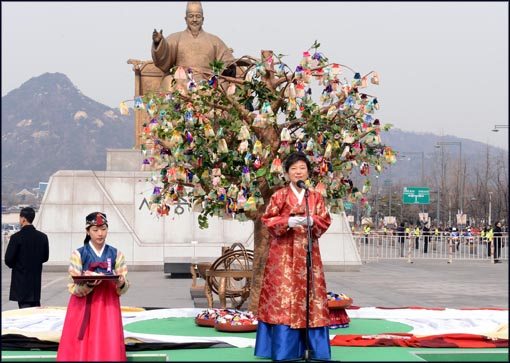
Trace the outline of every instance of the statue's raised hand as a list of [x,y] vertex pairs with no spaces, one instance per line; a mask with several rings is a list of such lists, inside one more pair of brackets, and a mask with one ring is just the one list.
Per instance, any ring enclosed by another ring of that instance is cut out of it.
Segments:
[[163,33],[162,29],[158,32],[155,28],[152,35],[152,39],[155,46],[157,47],[163,38]]

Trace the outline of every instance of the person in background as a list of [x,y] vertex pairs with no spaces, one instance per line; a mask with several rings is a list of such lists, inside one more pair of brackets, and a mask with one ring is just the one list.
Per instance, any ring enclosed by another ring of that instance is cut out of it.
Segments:
[[403,222],[401,222],[399,226],[398,228],[397,226],[397,231],[398,239],[400,247],[400,257],[404,257],[405,239],[406,230],[405,229],[405,223]]
[[487,225],[485,235],[487,242],[488,257],[491,257],[492,255],[493,243],[493,228],[488,226]]
[[368,244],[368,238],[370,234],[371,229],[369,224],[366,224],[364,227],[364,236],[365,244]]
[[[313,359],[329,360],[331,356],[329,333],[330,320],[327,299],[326,285],[318,241],[319,237],[326,232],[332,222],[320,192],[309,190],[309,203],[310,219],[306,215],[305,190],[298,187],[298,182],[307,180],[312,167],[306,155],[300,152],[296,152],[289,155],[284,164],[284,169],[290,181],[289,185],[275,192],[271,197],[262,219],[270,234],[270,245],[261,288],[258,310],[258,325],[254,356],[278,360],[295,360],[303,358],[307,338]],[[311,227],[312,240],[309,312],[309,323],[308,338],[305,333],[307,324],[306,302],[307,298],[307,222]]]
[[405,229],[405,237],[409,239],[410,241],[411,237],[411,230],[409,226],[408,225]]
[[[126,356],[119,296],[125,293],[129,287],[125,258],[121,251],[106,243],[106,239],[108,232],[108,223],[106,214],[99,212],[94,212],[86,216],[86,235],[83,246],[72,252],[70,265],[68,271],[72,282],[68,286],[71,295],[66,314],[57,354],[57,361],[127,361]],[[93,276],[115,275],[119,278],[112,280],[90,280],[84,283],[79,283],[72,280],[72,276]]]
[[455,250],[457,251],[459,250],[460,242],[460,236],[459,232],[456,227],[452,227],[450,235],[451,240],[454,244],[455,246]]
[[416,226],[413,233],[414,233],[415,241],[415,249],[419,249],[419,245],[420,231],[419,225],[416,225]]
[[500,259],[502,244],[502,233],[501,222],[497,221],[494,226],[493,232],[494,244],[494,263],[500,263]]
[[428,247],[430,239],[430,229],[427,224],[425,224],[422,230],[424,243],[424,247],[423,251],[424,253],[428,253]]
[[434,237],[433,250],[436,250],[436,246],[437,246],[440,240],[440,228],[436,225],[434,229]]
[[35,217],[35,210],[29,206],[20,210],[19,223],[22,229],[11,236],[5,254],[5,262],[8,267],[12,269],[9,300],[13,301],[17,301],[20,309],[25,308],[41,306],[40,302],[41,296],[41,283],[43,263],[47,262],[49,258],[49,244],[47,235],[35,229],[32,223]]

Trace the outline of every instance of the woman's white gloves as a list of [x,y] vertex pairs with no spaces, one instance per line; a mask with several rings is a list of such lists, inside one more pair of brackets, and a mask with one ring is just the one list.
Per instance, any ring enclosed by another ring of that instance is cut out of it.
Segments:
[[[290,216],[288,222],[288,226],[291,228],[293,228],[300,225],[305,226],[307,225],[307,218],[304,216]],[[313,224],[313,220],[310,216],[309,221],[310,226],[314,225]]]
[[290,216],[288,222],[288,226],[291,228],[293,228],[299,225],[300,225],[302,217],[294,216]]

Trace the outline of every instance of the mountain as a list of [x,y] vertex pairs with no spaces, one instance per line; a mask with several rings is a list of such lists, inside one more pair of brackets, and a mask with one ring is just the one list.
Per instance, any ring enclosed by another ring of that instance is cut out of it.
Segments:
[[[123,116],[118,111],[95,101],[81,93],[65,74],[57,73],[46,73],[29,80],[2,98],[2,191],[19,191],[24,188],[33,188],[41,181],[46,182],[52,174],[59,170],[106,170],[106,148],[119,149],[132,148],[134,144],[134,116]],[[458,168],[459,148],[462,144],[462,158],[467,167],[466,174],[467,178],[472,178],[476,174],[470,171],[474,168],[484,164],[487,151],[492,158],[501,156],[508,171],[508,151],[475,141],[449,136],[442,137],[431,133],[417,133],[396,129],[381,134],[383,143],[391,146],[398,152],[400,157],[397,163],[383,172],[379,180],[391,178],[394,183],[420,184],[422,168],[426,184],[433,185],[433,178],[440,174],[441,150],[434,146],[439,142],[450,144],[443,146],[443,159],[447,169]],[[423,168],[420,160],[423,151]]]
[[382,173],[381,179],[390,178],[394,181],[405,183],[413,183],[417,185],[421,183],[422,165],[422,152],[423,154],[423,178],[428,186],[434,184],[434,177],[438,177],[441,173],[441,162],[443,162],[447,174],[456,173],[459,167],[459,161],[465,167],[466,183],[476,180],[476,171],[484,170],[488,155],[491,165],[491,169],[496,165],[502,165],[508,172],[508,150],[476,141],[449,135],[442,136],[431,133],[417,133],[394,128],[382,133],[382,141],[385,145],[389,145],[398,153],[397,162]]
[[50,176],[58,170],[106,170],[106,148],[132,148],[134,144],[134,123],[133,116],[124,116],[118,111],[95,101],[81,93],[73,84],[66,75],[59,73],[47,73],[32,78],[2,98],[2,190],[13,188],[18,191],[25,187],[36,187],[39,181],[48,181]]

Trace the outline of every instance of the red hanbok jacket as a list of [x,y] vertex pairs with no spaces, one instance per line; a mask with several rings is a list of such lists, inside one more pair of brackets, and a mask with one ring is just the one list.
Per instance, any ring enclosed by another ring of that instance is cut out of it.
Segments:
[[[258,319],[266,323],[287,325],[294,329],[306,327],[306,271],[307,233],[306,226],[299,226],[292,229],[288,227],[288,220],[291,215],[306,216],[304,197],[300,205],[289,185],[273,194],[265,213],[262,217],[262,221],[267,227],[271,236],[268,256],[265,268],[258,309]],[[310,328],[329,326],[329,313],[327,305],[327,294],[323,269],[318,242],[318,238],[330,227],[331,220],[323,199],[320,193],[310,190],[309,201],[310,213],[313,219],[312,234],[313,241],[312,254],[312,272],[310,298]]]

